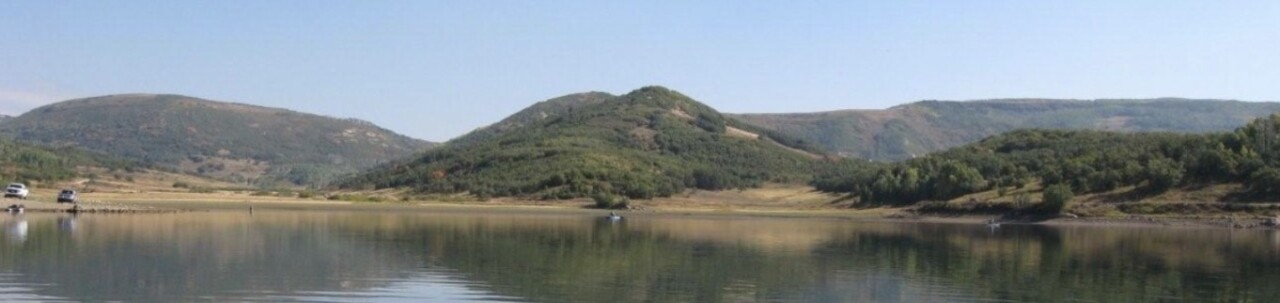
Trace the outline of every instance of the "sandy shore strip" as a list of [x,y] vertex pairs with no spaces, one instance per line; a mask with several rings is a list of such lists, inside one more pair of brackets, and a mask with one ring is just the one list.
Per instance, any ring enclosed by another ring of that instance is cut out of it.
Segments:
[[[408,201],[356,202],[309,198],[266,196],[228,192],[206,193],[158,192],[138,192],[134,193],[100,193],[86,194],[79,205],[89,213],[155,213],[185,211],[238,211],[263,210],[298,211],[416,211],[454,213],[601,215],[612,211],[592,208],[593,202],[583,199],[555,201],[545,201],[510,199],[495,199],[488,201]],[[980,214],[966,215],[915,215],[899,207],[855,208],[828,202],[827,196],[779,202],[759,198],[736,201],[727,197],[712,197],[703,203],[703,195],[633,202],[636,209],[614,210],[627,216],[743,217],[846,220],[865,222],[910,222],[966,224],[984,224],[1001,216]],[[1015,220],[1002,223],[1009,225],[1095,226],[1118,227],[1123,226],[1152,227],[1272,228],[1264,225],[1262,219],[1245,216],[1127,216],[1123,217],[1055,218],[1044,220]],[[28,212],[66,212],[73,206],[39,199],[27,200],[5,199],[3,205],[24,204]]]
[[91,201],[87,201],[73,204],[71,203],[56,203],[47,201],[6,199],[0,207],[9,209],[15,206],[20,206],[23,212],[40,213],[155,213],[176,212],[181,210],[172,208],[156,207],[126,203]]

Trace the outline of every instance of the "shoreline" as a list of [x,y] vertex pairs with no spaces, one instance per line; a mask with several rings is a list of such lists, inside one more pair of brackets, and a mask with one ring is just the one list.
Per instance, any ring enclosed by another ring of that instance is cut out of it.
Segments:
[[[1003,217],[997,214],[918,214],[905,207],[852,208],[834,203],[801,203],[754,201],[727,203],[718,200],[708,204],[691,203],[699,198],[681,197],[636,202],[636,209],[607,210],[594,208],[592,203],[583,199],[550,202],[513,199],[496,199],[486,202],[429,200],[411,201],[359,202],[221,193],[134,192],[92,194],[91,198],[81,203],[82,213],[133,213],[137,214],[236,210],[305,211],[413,211],[457,213],[600,215],[613,211],[627,215],[650,216],[691,216],[713,218],[764,218],[842,220],[870,222],[985,224],[990,220]],[[1127,227],[1144,227],[1266,229],[1276,228],[1266,225],[1265,219],[1250,214],[1204,214],[1200,215],[1137,215],[1094,217],[1058,217],[1034,220],[1014,219],[1000,223],[1011,225]],[[36,200],[17,200],[5,199],[4,206],[26,203],[28,212],[45,212],[68,213],[72,205]]]

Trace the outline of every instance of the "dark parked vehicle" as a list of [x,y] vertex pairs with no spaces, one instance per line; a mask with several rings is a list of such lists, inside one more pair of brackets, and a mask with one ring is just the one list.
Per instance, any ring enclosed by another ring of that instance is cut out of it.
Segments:
[[76,203],[76,191],[68,189],[63,189],[59,194],[57,200],[58,203]]

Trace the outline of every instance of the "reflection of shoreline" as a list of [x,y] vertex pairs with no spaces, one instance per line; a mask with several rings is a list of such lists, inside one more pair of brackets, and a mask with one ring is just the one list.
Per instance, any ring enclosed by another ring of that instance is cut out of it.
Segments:
[[[1074,298],[1086,301],[1145,301],[1165,295],[1188,298],[1267,298],[1266,294],[1235,293],[1230,289],[1207,291],[1188,286],[1210,286],[1223,280],[1248,285],[1238,289],[1258,290],[1280,272],[1264,268],[1244,276],[1237,270],[1253,264],[1274,268],[1277,250],[1270,249],[1270,238],[1254,232],[1240,233],[1231,239],[1223,237],[1233,231],[1216,229],[1192,229],[1060,227],[1011,225],[994,231],[980,225],[867,223],[842,221],[660,218],[629,219],[622,224],[604,224],[586,217],[537,220],[533,218],[433,216],[425,220],[383,220],[388,240],[421,238],[442,241],[431,248],[448,250],[437,257],[444,265],[471,273],[472,277],[495,285],[496,291],[543,301],[566,301],[553,295],[566,293],[597,300],[617,296],[639,301],[681,300],[646,290],[675,288],[711,300],[737,298],[748,301],[815,301],[805,294],[821,293],[836,301],[944,301],[1015,297],[1027,301]],[[609,281],[631,281],[643,286],[632,289],[578,289],[582,285],[600,286]],[[1147,293],[1127,283],[1149,280],[1168,293]],[[556,283],[537,281],[541,275],[570,279]],[[466,249],[500,244],[496,250],[470,250]],[[933,292],[940,288],[954,289],[957,293],[943,294]],[[773,231],[776,235],[760,236],[754,234]],[[518,274],[503,270],[519,267]],[[1252,277],[1268,277],[1258,281],[1247,281]],[[793,299],[785,294],[803,295]]]
[[[1206,300],[1212,298],[1257,298],[1270,293],[1233,293],[1215,288],[1191,288],[1224,281],[1240,284],[1239,290],[1257,291],[1280,273],[1274,234],[1208,229],[1057,227],[1009,225],[996,230],[964,224],[871,223],[853,220],[808,220],[718,216],[638,215],[619,223],[606,223],[592,213],[498,213],[262,210],[252,214],[236,211],[192,212],[162,215],[77,216],[27,215],[31,231],[25,245],[0,243],[0,272],[19,272],[21,282],[40,286],[32,294],[81,300],[186,301],[201,298],[219,300],[319,300],[336,297],[358,300],[387,297],[547,301],[942,301],[1012,297],[1034,302],[1052,298],[1077,298],[1089,301],[1140,301],[1166,295]],[[1127,281],[1148,281],[1166,293],[1146,293],[1125,287]]]
[[[23,284],[38,285],[30,294],[57,297],[80,301],[188,301],[198,298],[237,301],[253,296],[339,289],[356,290],[383,287],[405,275],[401,268],[413,268],[421,262],[404,254],[378,250],[360,237],[347,237],[322,217],[301,218],[258,216],[261,220],[238,214],[205,214],[134,215],[84,215],[75,217],[46,214],[29,215],[19,221],[6,221],[6,234],[13,234],[18,223],[30,225],[24,243],[0,243],[0,272],[15,272]],[[13,299],[13,295],[0,293],[0,299]]]

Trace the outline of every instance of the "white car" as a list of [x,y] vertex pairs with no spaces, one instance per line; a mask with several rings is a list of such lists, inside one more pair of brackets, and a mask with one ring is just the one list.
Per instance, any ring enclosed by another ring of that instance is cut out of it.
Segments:
[[27,199],[29,194],[29,190],[24,184],[18,183],[10,183],[6,189],[4,195],[5,198],[12,198]]

